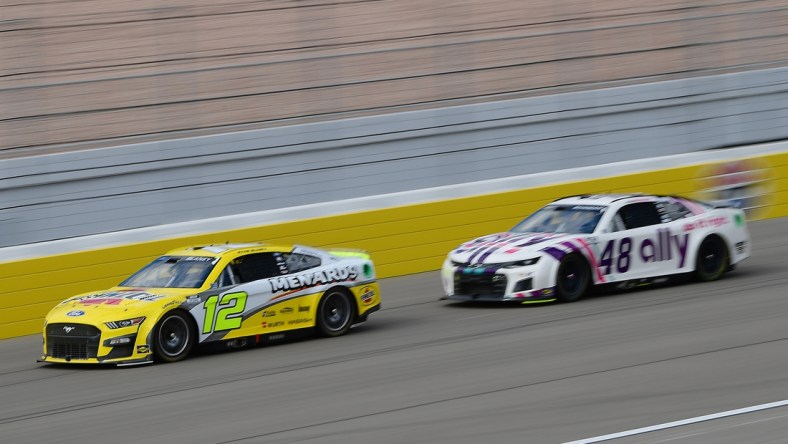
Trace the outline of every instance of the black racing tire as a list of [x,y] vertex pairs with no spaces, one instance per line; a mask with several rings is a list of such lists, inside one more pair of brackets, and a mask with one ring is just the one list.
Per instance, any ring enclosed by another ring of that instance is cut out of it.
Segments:
[[572,302],[577,300],[584,296],[589,287],[591,279],[591,272],[587,262],[580,254],[572,253],[564,256],[559,265],[556,277],[556,297],[559,302]]
[[191,321],[186,314],[176,310],[167,313],[161,318],[154,328],[152,338],[152,347],[155,359],[161,362],[174,362],[182,360],[189,354],[195,343],[195,330]]
[[705,238],[698,249],[696,260],[695,273],[695,278],[702,282],[710,282],[721,278],[730,267],[729,262],[729,253],[724,241],[718,236],[712,235]]
[[347,290],[340,288],[332,288],[325,293],[318,304],[317,315],[317,325],[319,334],[328,337],[336,337],[345,334],[350,328],[353,323],[355,315],[355,305],[352,297]]

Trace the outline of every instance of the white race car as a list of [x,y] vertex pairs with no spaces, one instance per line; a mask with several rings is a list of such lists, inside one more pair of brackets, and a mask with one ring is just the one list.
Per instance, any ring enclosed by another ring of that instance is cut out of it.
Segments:
[[578,300],[592,285],[613,284],[625,288],[668,280],[666,276],[693,273],[699,281],[717,280],[742,260],[750,256],[751,245],[744,212],[735,208],[715,206],[681,197],[632,194],[605,194],[567,197],[554,201],[525,219],[509,231],[482,237],[465,243],[449,253],[442,267],[442,281],[446,296],[442,299],[466,301],[515,301],[523,303]]

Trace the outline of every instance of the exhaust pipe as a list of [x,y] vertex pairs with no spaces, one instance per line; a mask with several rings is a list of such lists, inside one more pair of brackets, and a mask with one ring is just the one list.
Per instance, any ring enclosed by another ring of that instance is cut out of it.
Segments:
[[234,339],[227,342],[227,346],[230,348],[241,348],[245,347],[248,343],[247,338],[236,338],[238,339]]

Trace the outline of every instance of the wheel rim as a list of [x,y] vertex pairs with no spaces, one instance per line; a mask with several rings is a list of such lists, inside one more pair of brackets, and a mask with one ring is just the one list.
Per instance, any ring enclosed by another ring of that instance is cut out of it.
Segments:
[[350,316],[350,304],[348,300],[343,294],[337,293],[330,293],[326,298],[323,307],[322,317],[324,326],[332,331],[338,331],[345,327],[349,320]]
[[572,296],[577,294],[582,291],[586,277],[585,274],[585,270],[579,262],[575,260],[570,260],[563,264],[559,278],[560,278],[559,284],[564,294]]
[[185,351],[189,343],[190,337],[189,327],[184,319],[179,316],[170,316],[163,321],[159,330],[158,339],[161,352],[170,357],[177,357]]
[[712,275],[718,272],[722,266],[724,259],[725,261],[724,254],[721,249],[719,243],[715,242],[708,242],[701,251],[701,255],[700,262],[703,272],[708,275]]

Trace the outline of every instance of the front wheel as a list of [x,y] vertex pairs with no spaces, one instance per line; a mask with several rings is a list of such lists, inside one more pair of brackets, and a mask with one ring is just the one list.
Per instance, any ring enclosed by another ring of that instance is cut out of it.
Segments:
[[335,288],[328,291],[322,298],[318,306],[317,315],[317,325],[320,333],[324,336],[335,337],[345,334],[351,326],[353,319],[354,311],[350,296],[343,290]]
[[584,258],[578,254],[569,254],[562,259],[559,265],[556,280],[556,295],[558,300],[562,302],[572,302],[578,300],[584,295],[588,288],[590,283],[590,270]]
[[729,260],[728,251],[722,239],[717,236],[709,236],[703,240],[698,250],[696,261],[695,277],[699,280],[704,282],[713,281],[721,278],[728,269],[729,265]]
[[154,329],[153,336],[153,349],[156,360],[164,362],[175,362],[184,359],[192,349],[194,342],[194,334],[192,324],[184,315],[176,311],[165,314]]

